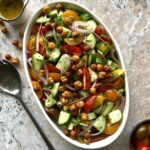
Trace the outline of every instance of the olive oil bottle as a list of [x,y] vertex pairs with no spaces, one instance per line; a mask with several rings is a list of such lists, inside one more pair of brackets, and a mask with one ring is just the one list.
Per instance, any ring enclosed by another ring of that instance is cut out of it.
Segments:
[[22,0],[0,0],[0,15],[6,19],[10,20],[13,19],[17,18],[20,14],[23,8],[23,4],[24,5]]

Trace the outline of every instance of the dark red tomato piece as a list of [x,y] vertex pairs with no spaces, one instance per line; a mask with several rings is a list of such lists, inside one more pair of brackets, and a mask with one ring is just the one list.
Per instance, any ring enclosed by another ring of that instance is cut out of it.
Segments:
[[47,63],[46,66],[49,72],[60,73],[60,70],[56,68],[56,67],[52,65]]
[[89,71],[88,68],[83,68],[83,89],[85,90],[89,90],[91,87],[91,76]]
[[36,28],[37,32],[39,31],[41,35],[45,35],[49,30],[46,26],[42,26],[38,25],[34,28]]
[[101,85],[98,89],[98,91],[103,92],[105,92],[109,89],[114,89],[114,87],[115,89],[114,84],[109,83],[111,84],[107,84]]
[[102,41],[109,42],[107,43],[112,44],[112,41],[109,36],[103,35],[99,36],[104,40]]
[[63,51],[69,54],[74,55],[80,55],[78,56],[82,55],[82,51],[79,46],[69,45],[62,45],[61,47],[61,51]]
[[135,150],[150,150],[150,147],[149,147],[145,145],[141,145]]
[[98,94],[94,94],[90,96],[86,99],[86,100],[83,108],[84,112],[89,113],[91,110],[95,99],[97,95]]
[[95,33],[100,36],[102,34],[107,34],[106,29],[105,31],[104,27],[100,26],[97,26],[95,30]]

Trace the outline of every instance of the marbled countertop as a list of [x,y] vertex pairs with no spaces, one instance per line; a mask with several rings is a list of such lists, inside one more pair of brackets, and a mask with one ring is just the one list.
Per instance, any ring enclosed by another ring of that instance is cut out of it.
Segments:
[[[126,126],[124,130],[118,139],[110,145],[102,149],[105,150],[128,150],[129,141],[130,133],[134,125],[138,122],[146,118],[150,118],[150,62],[149,64],[150,58],[150,0],[76,0],[76,2],[81,4],[85,6],[91,10],[99,16],[108,27],[112,33],[118,43],[122,53],[125,63],[129,80],[130,94],[130,110],[128,120]],[[0,149],[3,150],[45,150],[47,149],[43,141],[38,132],[32,123],[29,117],[20,104],[16,99],[1,92],[0,95]],[[57,150],[78,150],[80,149],[68,143],[59,136],[54,130],[44,117],[35,100],[27,82],[22,62],[17,68],[21,76],[22,84],[22,97],[35,117],[38,121],[41,127],[49,138],[56,149]],[[1,32],[0,35],[0,56],[4,58],[4,54],[9,53],[14,56],[18,56],[22,61],[22,51],[17,49],[11,45],[11,41],[18,38],[18,31],[25,29],[25,24],[20,26],[14,27],[7,24],[7,26],[10,32],[9,36],[5,37]],[[38,7],[45,3],[49,0],[30,0],[28,7],[29,17],[31,17],[32,12],[35,12]]]

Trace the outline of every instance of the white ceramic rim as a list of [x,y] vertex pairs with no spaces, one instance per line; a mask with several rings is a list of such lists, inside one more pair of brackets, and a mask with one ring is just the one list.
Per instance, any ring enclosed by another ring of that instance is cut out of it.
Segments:
[[[86,149],[95,149],[104,147],[110,144],[117,139],[123,130],[127,121],[129,109],[129,89],[127,75],[125,67],[119,46],[117,45],[116,41],[107,27],[102,21],[102,20],[95,15],[90,10],[79,4],[73,2],[63,1],[56,1],[54,2],[50,2],[45,4],[38,9],[31,18],[26,28],[23,41],[23,60],[25,71],[27,78],[29,84],[32,92],[42,112],[46,118],[47,120],[51,125],[57,132],[57,133],[67,141],[72,144],[78,147]],[[27,46],[27,41],[29,37],[31,28],[35,19],[40,13],[43,6],[48,5],[50,6],[55,4],[57,3],[59,2],[65,5],[65,4],[74,5],[79,8],[85,10],[85,11],[90,13],[96,21],[104,26],[112,40],[116,48],[120,61],[122,67],[125,71],[125,79],[126,101],[125,106],[123,114],[123,119],[121,124],[118,130],[112,135],[103,140],[92,143],[88,145],[84,144],[82,144],[64,135],[63,133],[57,126],[49,117],[46,113],[41,104],[33,89],[28,71],[27,62],[26,52]]]

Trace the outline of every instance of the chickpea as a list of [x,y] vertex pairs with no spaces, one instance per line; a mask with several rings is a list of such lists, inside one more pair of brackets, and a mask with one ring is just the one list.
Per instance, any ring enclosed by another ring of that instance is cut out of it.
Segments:
[[90,68],[93,70],[96,70],[97,66],[96,64],[91,64]]
[[62,97],[67,98],[68,98],[72,97],[72,93],[69,91],[65,91],[62,93]]
[[63,83],[67,83],[68,82],[68,78],[66,76],[62,76],[61,79],[62,84]]
[[112,73],[108,73],[107,72],[106,77],[109,78],[113,77]]
[[63,27],[59,26],[56,28],[56,30],[60,35],[63,31]]
[[19,40],[13,40],[12,43],[14,46],[18,47],[19,43]]
[[12,64],[18,65],[20,62],[18,57],[14,58],[12,58],[11,61]]
[[4,34],[8,34],[8,29],[6,27],[2,27],[1,30],[2,33]]
[[23,46],[21,42],[19,42],[18,47],[20,49],[22,49]]
[[58,3],[58,5],[57,3],[55,7],[59,12],[62,8],[62,4]]
[[90,89],[90,93],[94,94],[95,92],[96,94],[96,88],[92,87]]
[[47,81],[48,81],[49,84],[53,84],[54,83],[54,79],[52,77],[48,77]]
[[46,74],[44,69],[42,69],[39,71],[39,75],[43,77],[45,77]]
[[69,136],[69,130],[68,129],[64,129],[63,133],[67,136]]
[[91,139],[89,137],[88,139],[84,139],[84,143],[86,144],[90,144],[91,143]]
[[64,31],[59,35],[62,35],[60,36],[64,38],[67,37],[68,33],[69,32],[64,32]]
[[47,5],[42,8],[42,12],[45,14],[48,14],[50,10],[50,7]]
[[34,91],[38,91],[39,90],[39,86],[35,85],[33,87]]
[[70,112],[71,111],[75,111],[77,108],[78,107],[74,104],[71,104],[69,107]]
[[82,60],[80,60],[76,65],[77,69],[85,67],[84,66],[84,64]]
[[91,135],[90,134],[89,132],[85,132],[83,136],[84,138],[89,139]]
[[102,79],[106,77],[106,72],[102,71],[101,72],[100,71],[98,75],[99,79]]
[[21,31],[19,31],[19,36],[22,37],[24,36],[24,33]]
[[88,44],[84,44],[83,49],[83,50],[87,52],[91,49],[89,45]]
[[77,89],[81,89],[83,84],[82,83],[81,81],[78,81],[74,82],[74,87]]
[[5,54],[5,59],[10,60],[11,60],[12,56],[9,54]]
[[66,87],[64,86],[59,86],[59,90],[60,92],[64,92],[66,89]]
[[72,25],[73,20],[74,21],[73,17],[68,17],[70,16],[64,18],[64,23],[68,25]]
[[107,72],[111,69],[110,68],[109,65],[105,65],[104,67],[104,71]]
[[77,102],[76,104],[78,108],[82,108],[84,106],[84,102],[82,101]]
[[73,130],[71,130],[70,133],[70,138],[75,139],[77,135],[77,132]]
[[101,64],[97,64],[96,68],[98,72],[99,71],[103,71],[103,65]]
[[77,75],[80,76],[84,75],[83,74],[83,73],[82,69],[78,69],[77,71]]
[[83,121],[87,121],[88,119],[88,115],[85,113],[81,113],[81,120]]
[[80,61],[80,57],[77,55],[73,55],[72,58],[73,62],[78,63]]
[[64,98],[61,99],[62,104],[67,104],[68,103],[68,99]]
[[53,49],[57,46],[56,45],[54,42],[48,42],[48,48]]
[[77,31],[72,31],[72,37],[75,38],[79,36],[81,34]]

